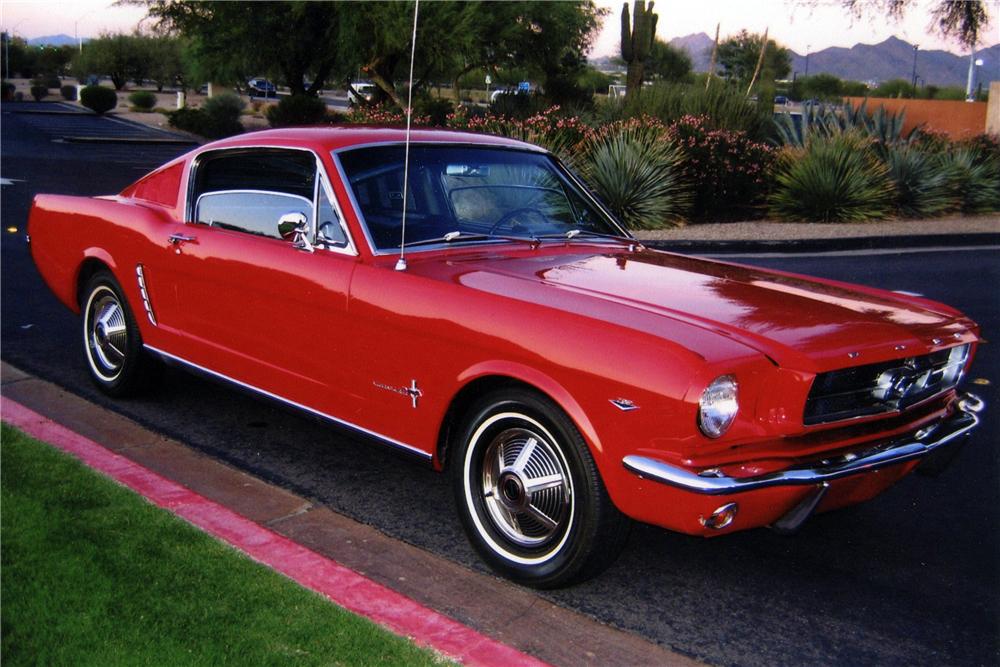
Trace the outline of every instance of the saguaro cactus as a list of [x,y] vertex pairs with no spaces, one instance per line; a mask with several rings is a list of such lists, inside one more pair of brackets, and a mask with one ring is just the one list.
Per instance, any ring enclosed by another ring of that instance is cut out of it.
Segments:
[[656,25],[658,18],[653,12],[653,2],[646,2],[642,0],[635,0],[633,7],[631,22],[627,2],[623,4],[621,19],[621,56],[627,64],[626,95],[636,94],[641,88],[644,75],[644,66],[650,55],[655,38]]

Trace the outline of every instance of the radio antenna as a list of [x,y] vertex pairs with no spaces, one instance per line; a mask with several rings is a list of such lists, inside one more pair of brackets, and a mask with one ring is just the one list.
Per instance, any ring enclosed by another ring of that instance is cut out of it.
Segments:
[[408,203],[408,180],[410,137],[412,114],[413,75],[417,32],[419,5],[419,0],[415,0],[412,37],[411,42],[411,55],[408,88],[408,96],[406,114],[406,130],[405,139],[404,162],[403,203],[401,229],[400,255],[394,268],[398,271],[405,271],[407,267],[405,256],[407,201]]

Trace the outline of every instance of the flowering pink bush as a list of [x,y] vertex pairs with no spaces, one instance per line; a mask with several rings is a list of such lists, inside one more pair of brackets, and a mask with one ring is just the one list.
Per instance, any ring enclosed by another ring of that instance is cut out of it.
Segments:
[[[370,125],[398,126],[406,124],[406,116],[400,109],[386,105],[375,106],[355,105],[344,117],[344,122],[351,124]],[[426,126],[430,124],[430,119],[425,115],[414,114],[410,121],[413,126]]]
[[681,148],[685,156],[682,169],[684,177],[693,187],[692,218],[714,221],[742,219],[760,217],[765,213],[764,204],[771,185],[771,173],[778,153],[773,146],[750,139],[744,131],[711,128],[706,116],[685,115],[669,126],[667,133]]
[[448,117],[448,127],[509,137],[542,146],[563,157],[571,155],[574,148],[589,135],[592,129],[576,116],[566,117],[559,114],[560,106],[554,105],[544,111],[523,120],[489,113],[481,116],[468,116],[460,111]]

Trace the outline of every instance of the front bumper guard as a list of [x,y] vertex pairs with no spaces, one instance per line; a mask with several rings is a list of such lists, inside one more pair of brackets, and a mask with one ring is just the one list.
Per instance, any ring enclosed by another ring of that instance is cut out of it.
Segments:
[[908,436],[887,442],[859,454],[849,454],[815,463],[753,477],[739,478],[730,477],[715,468],[698,473],[644,456],[630,455],[623,459],[623,467],[640,477],[703,495],[722,495],[739,493],[778,486],[799,486],[822,485],[824,490],[830,481],[887,467],[922,458],[943,447],[956,443],[979,424],[978,414],[984,409],[984,402],[974,394],[963,394],[956,398],[954,412],[938,423],[920,430]]

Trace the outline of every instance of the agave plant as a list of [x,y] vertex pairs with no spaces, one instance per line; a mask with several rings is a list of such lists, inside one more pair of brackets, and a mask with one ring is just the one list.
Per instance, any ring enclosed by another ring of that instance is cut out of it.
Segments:
[[881,150],[883,160],[889,169],[889,175],[895,186],[895,207],[898,214],[905,217],[928,217],[941,215],[959,207],[959,200],[954,191],[950,167],[940,156],[910,144],[887,145]]
[[620,220],[628,227],[649,229],[676,225],[682,222],[690,204],[690,189],[681,176],[682,151],[665,135],[664,128],[656,126],[643,126],[632,123],[608,125],[582,143],[580,152],[573,162],[586,182]]
[[974,145],[961,145],[943,154],[941,158],[947,177],[948,186],[953,196],[957,199],[962,212],[976,214],[993,212],[1000,209],[1000,163],[995,156],[989,154]]
[[788,146],[804,147],[813,136],[828,137],[845,132],[853,131],[873,139],[886,146],[892,146],[908,142],[920,128],[915,128],[904,135],[903,129],[905,118],[905,110],[897,113],[889,112],[882,105],[872,113],[868,112],[866,100],[856,107],[847,102],[843,107],[829,106],[822,104],[805,106],[798,124],[788,112],[783,113],[775,119],[778,137],[781,143]]
[[823,222],[859,222],[887,217],[891,213],[895,193],[888,166],[878,158],[872,148],[872,141],[857,131],[839,133],[828,137],[812,136],[803,149],[788,149],[778,167],[775,179],[776,184],[769,201],[771,214],[778,219]]

